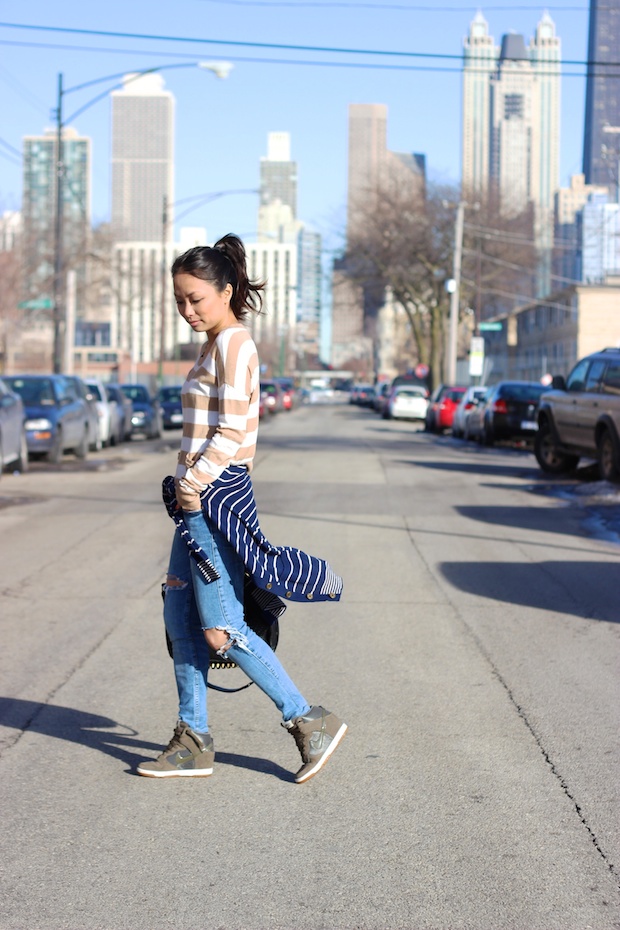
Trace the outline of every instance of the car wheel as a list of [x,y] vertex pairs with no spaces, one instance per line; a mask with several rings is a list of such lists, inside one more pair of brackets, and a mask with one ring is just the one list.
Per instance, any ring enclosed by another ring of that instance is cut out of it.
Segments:
[[83,460],[87,457],[89,449],[88,427],[86,427],[84,431],[82,439],[80,443],[76,448],[75,453],[76,458]]
[[[103,447],[103,443],[101,437],[98,424],[96,426],[96,433],[94,441],[92,444],[92,451],[101,451]],[[85,456],[77,456],[80,457],[87,457]],[[87,441],[87,445],[90,447]],[[88,435],[88,429],[87,432]]]
[[490,427],[488,423],[485,423],[482,438],[484,445],[489,446],[493,446],[495,439],[492,427]]
[[620,464],[617,451],[611,431],[606,428],[601,433],[597,441],[599,469],[601,478],[606,481],[616,482],[620,480]]
[[47,452],[45,457],[47,461],[53,464],[57,464],[61,462],[63,455],[64,447],[61,427],[58,427],[54,437],[51,449]]
[[20,440],[20,450],[16,465],[16,469],[22,474],[28,472],[29,462],[27,440],[27,435],[25,429],[22,432]]
[[535,438],[534,453],[540,468],[548,474],[562,474],[572,470],[578,465],[579,457],[574,455],[566,454],[558,450],[549,422],[543,422],[540,426]]

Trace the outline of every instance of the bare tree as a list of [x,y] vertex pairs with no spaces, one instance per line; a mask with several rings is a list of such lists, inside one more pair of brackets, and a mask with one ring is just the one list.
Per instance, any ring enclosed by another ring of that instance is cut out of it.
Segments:
[[381,186],[367,202],[367,209],[360,208],[357,214],[359,218],[349,235],[345,263],[349,275],[362,285],[367,303],[375,307],[381,302],[383,294],[388,287],[395,302],[404,310],[410,325],[418,361],[428,364],[438,380],[442,375],[446,322],[450,302],[444,284],[452,272],[454,228],[454,190],[445,188],[435,188],[430,191],[385,179]]

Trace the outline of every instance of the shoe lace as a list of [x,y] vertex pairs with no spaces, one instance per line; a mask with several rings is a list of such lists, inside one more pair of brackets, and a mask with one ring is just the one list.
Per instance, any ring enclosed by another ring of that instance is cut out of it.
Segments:
[[308,761],[309,757],[308,752],[308,740],[306,736],[299,727],[295,726],[289,729],[289,731],[295,740],[297,747],[304,762]]
[[176,749],[181,749],[185,748],[180,738],[185,728],[182,724],[177,724],[172,737],[166,748],[161,755],[165,755]]

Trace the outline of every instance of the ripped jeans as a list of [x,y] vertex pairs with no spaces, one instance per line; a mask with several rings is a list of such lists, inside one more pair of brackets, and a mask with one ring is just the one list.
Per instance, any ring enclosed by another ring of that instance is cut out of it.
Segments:
[[209,651],[203,630],[213,628],[224,629],[233,645],[226,646],[226,656],[236,663],[257,686],[274,701],[285,721],[307,713],[310,706],[294,685],[273,651],[245,622],[243,608],[243,562],[221,532],[206,521],[203,511],[183,512],[187,528],[221,576],[217,581],[207,583],[198,570],[186,544],[177,531],[174,536],[169,565],[164,606],[164,617],[167,633],[172,643],[174,668],[179,698],[179,718],[196,732],[208,731],[207,694],[207,678],[209,670]]

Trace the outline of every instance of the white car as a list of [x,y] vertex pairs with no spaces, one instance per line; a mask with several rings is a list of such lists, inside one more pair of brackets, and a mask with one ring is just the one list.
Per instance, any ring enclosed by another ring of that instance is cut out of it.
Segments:
[[428,404],[428,390],[421,385],[401,384],[394,387],[389,396],[382,416],[387,419],[396,419],[425,420]]
[[452,429],[452,435],[457,438],[461,438],[465,436],[468,418],[471,411],[482,398],[489,388],[482,386],[470,386],[464,393],[460,402],[454,413]]
[[89,391],[94,397],[98,417],[99,435],[102,445],[105,446],[122,441],[122,428],[119,422],[118,406],[109,400],[104,383],[98,379],[87,379],[86,384]]

